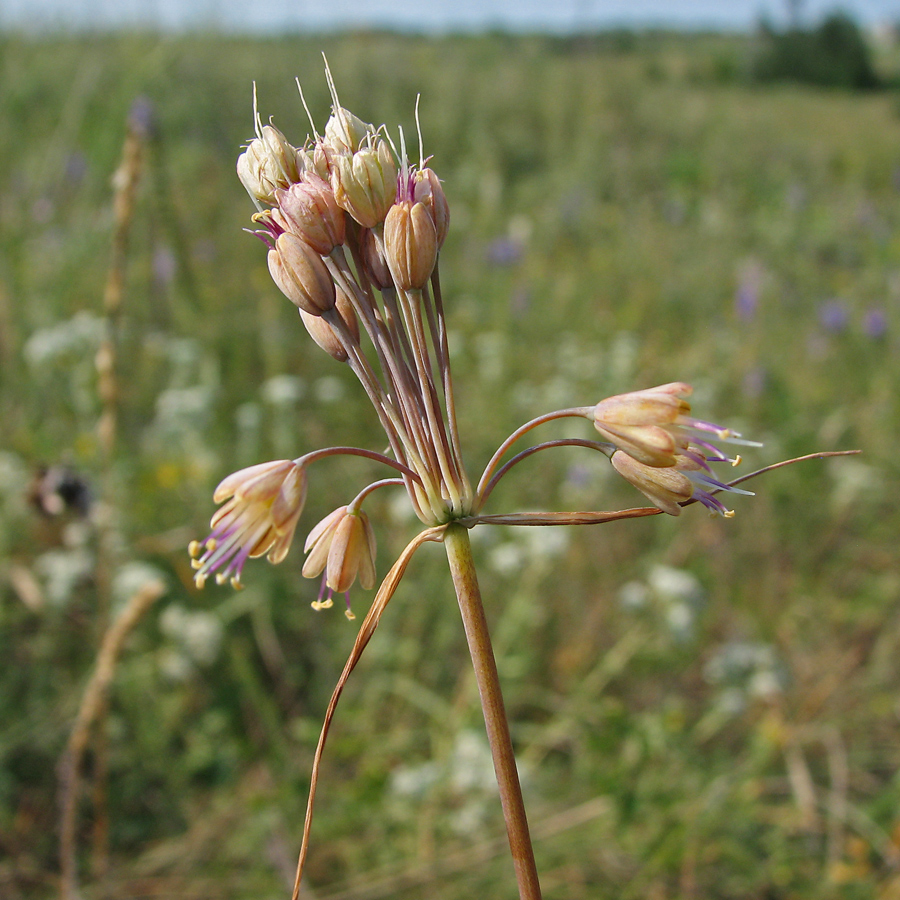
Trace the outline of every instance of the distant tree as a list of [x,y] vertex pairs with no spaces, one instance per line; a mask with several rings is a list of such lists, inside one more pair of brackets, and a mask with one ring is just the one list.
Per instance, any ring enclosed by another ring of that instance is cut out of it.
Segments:
[[761,28],[763,44],[753,66],[753,75],[759,81],[790,81],[859,90],[871,89],[879,86],[879,80],[872,65],[870,49],[859,26],[845,13],[837,12],[830,15],[817,27],[809,30],[793,27],[779,33],[766,23]]
[[788,11],[788,20],[791,29],[796,30],[800,29],[802,10],[804,4],[803,0],[786,0]]

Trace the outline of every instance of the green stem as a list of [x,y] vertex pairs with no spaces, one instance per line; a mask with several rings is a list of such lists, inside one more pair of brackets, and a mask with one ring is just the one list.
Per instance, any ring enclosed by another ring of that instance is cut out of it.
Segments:
[[516,874],[520,900],[541,900],[541,893],[521,790],[494,656],[478,583],[467,530],[454,522],[447,527],[444,540],[452,576],[458,599],[477,682]]

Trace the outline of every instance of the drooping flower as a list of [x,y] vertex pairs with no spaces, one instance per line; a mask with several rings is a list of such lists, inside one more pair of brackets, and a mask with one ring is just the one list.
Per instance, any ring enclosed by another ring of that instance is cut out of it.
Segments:
[[305,468],[290,460],[278,460],[245,468],[226,477],[214,492],[214,502],[228,501],[211,518],[211,533],[203,542],[192,541],[189,548],[197,586],[202,588],[206,579],[214,573],[219,584],[230,580],[235,589],[241,586],[241,573],[246,560],[267,554],[273,564],[281,562],[288,552],[305,500],[307,484]]
[[743,441],[737,432],[690,416],[691,407],[686,398],[692,393],[692,388],[684,383],[676,382],[644,390],[617,395],[603,400],[593,408],[591,414],[597,431],[607,440],[638,462],[651,467],[671,467],[676,465],[676,457],[684,452],[692,445],[719,458],[721,454],[709,441],[715,440],[754,446],[759,446],[756,442]]
[[674,466],[650,466],[638,461],[625,451],[618,450],[610,457],[615,470],[645,495],[662,511],[674,516],[680,515],[683,504],[692,499],[701,503],[713,513],[730,518],[735,513],[726,507],[715,494],[721,491],[749,495],[753,493],[726,484],[714,477],[709,461],[728,461],[720,455],[708,458],[697,450],[678,455]]
[[358,576],[361,586],[366,590],[374,586],[376,573],[374,563],[376,550],[374,533],[367,515],[361,511],[351,512],[347,506],[338,508],[317,524],[309,534],[304,549],[309,554],[302,570],[304,577],[313,578],[325,571],[325,584],[329,590],[339,593],[347,592]]

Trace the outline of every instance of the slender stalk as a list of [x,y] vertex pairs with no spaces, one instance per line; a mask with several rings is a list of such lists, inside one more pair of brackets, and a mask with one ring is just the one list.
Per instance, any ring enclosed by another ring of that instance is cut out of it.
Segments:
[[542,450],[566,446],[576,446],[585,447],[604,453],[609,457],[615,448],[608,443],[573,438],[545,442],[522,451],[502,466],[484,486],[478,498],[478,509],[482,508],[496,485],[513,466],[532,455]]
[[462,460],[462,455],[452,383],[449,348],[445,318],[444,316],[438,263],[437,262],[431,278],[433,302],[438,325],[438,343],[441,362],[444,396],[451,442],[451,447],[462,479],[466,487],[465,494],[470,494],[471,490]]
[[444,540],[478,686],[489,741],[521,900],[541,900],[541,893],[521,790],[496,666],[467,531],[463,526],[453,523],[448,526]]
[[[511,446],[526,433],[544,423],[557,419],[568,417],[585,417],[593,407],[579,407],[560,410],[542,415],[524,424],[510,434],[498,448],[487,465],[479,481],[476,491],[476,497],[481,497],[500,460]],[[480,504],[476,500],[476,509],[480,508]]]

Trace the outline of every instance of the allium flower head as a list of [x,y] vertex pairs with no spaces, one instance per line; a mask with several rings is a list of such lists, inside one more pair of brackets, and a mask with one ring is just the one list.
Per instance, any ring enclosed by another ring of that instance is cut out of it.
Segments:
[[649,389],[617,395],[603,400],[592,409],[592,417],[597,431],[607,440],[642,464],[654,467],[671,467],[676,465],[676,458],[692,444],[718,453],[708,440],[713,439],[732,443],[755,444],[739,440],[740,435],[728,429],[690,416],[691,407],[686,398],[693,392],[688,384],[676,382]]
[[215,573],[218,584],[230,580],[234,587],[239,587],[242,569],[246,560],[267,554],[270,562],[277,563],[283,560],[288,551],[305,501],[307,484],[305,469],[290,460],[278,460],[248,467],[226,477],[214,492],[214,502],[228,501],[211,518],[211,533],[203,542],[193,541],[189,548],[197,586],[202,587],[207,577]]

